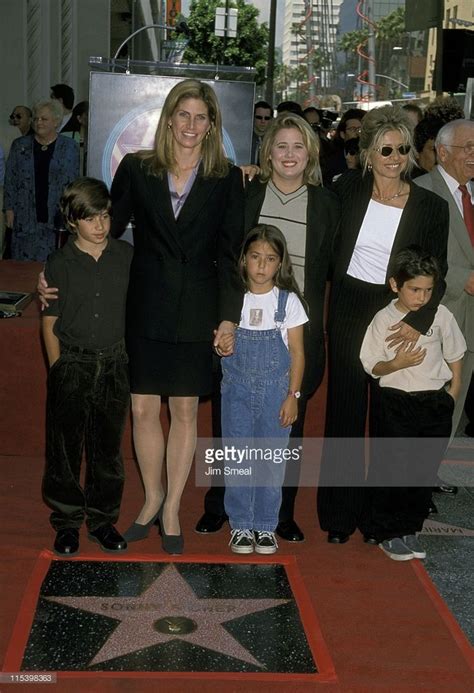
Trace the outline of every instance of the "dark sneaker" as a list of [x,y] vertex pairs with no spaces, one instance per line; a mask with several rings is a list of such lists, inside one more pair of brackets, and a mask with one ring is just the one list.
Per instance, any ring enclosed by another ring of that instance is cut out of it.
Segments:
[[269,531],[254,531],[255,552],[262,554],[272,554],[276,552],[278,545],[274,533]]
[[380,543],[379,546],[392,560],[401,561],[405,561],[410,560],[414,558],[414,554],[405,544],[401,538],[397,537],[390,540],[385,540]]
[[231,532],[231,538],[229,542],[231,549],[234,553],[244,554],[248,554],[253,552],[254,548],[252,532],[249,530],[232,529]]
[[401,538],[403,542],[406,546],[412,553],[415,558],[422,559],[426,558],[426,552],[421,545],[416,535],[406,535]]

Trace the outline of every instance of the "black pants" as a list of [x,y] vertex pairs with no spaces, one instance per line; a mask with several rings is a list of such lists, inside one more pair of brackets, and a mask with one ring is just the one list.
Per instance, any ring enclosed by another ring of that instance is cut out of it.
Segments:
[[[43,482],[43,496],[46,503],[53,511],[50,517],[51,524],[56,531],[64,528],[80,528],[85,516],[89,532],[105,524],[115,522],[118,517],[124,482],[121,442],[130,398],[129,391],[128,360],[123,342],[102,350],[88,350],[61,344],[61,356],[50,370],[48,377],[46,455],[46,464]],[[84,448],[87,462],[84,490],[80,485],[80,470]]]
[[439,465],[443,458],[451,431],[454,399],[444,390],[408,393],[398,389],[381,387],[377,414],[378,423],[377,427],[378,437],[372,441],[372,452],[367,480],[370,503],[370,531],[381,541],[415,533],[421,530],[428,513],[432,489],[436,482]]
[[[318,515],[321,528],[325,531],[337,531],[350,534],[358,528],[366,534],[369,530],[366,513],[367,509],[365,482],[365,433],[370,389],[371,404],[378,394],[372,386],[372,380],[365,372],[360,361],[360,350],[366,330],[374,315],[389,302],[390,294],[386,286],[371,284],[346,276],[341,285],[333,289],[329,313],[328,386],[325,435],[317,500]],[[375,435],[375,423],[371,414],[377,407],[371,406],[370,411],[369,428],[371,435]]]
[[[298,456],[298,461],[292,461],[291,465],[287,465],[284,484],[282,491],[282,500],[279,515],[279,522],[289,521],[293,519],[300,472],[301,461]],[[221,406],[220,385],[221,375],[220,360],[214,362],[214,383],[212,401],[212,431],[217,445],[221,435]],[[221,484],[212,485],[206,493],[204,504],[205,512],[220,515],[225,515],[224,500],[225,487]],[[290,437],[289,447],[297,447],[303,438],[303,434],[308,398],[303,394],[298,401],[298,417],[292,426]]]

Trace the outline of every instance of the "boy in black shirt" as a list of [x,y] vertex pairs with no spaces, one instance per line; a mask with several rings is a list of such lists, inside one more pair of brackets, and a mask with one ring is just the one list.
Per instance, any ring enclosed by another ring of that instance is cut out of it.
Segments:
[[[61,199],[61,209],[68,225],[73,234],[66,245],[49,256],[45,270],[48,285],[59,288],[59,296],[43,313],[42,330],[50,367],[48,378],[46,464],[43,482],[43,495],[46,503],[53,511],[49,519],[57,534],[53,549],[57,554],[71,556],[79,551],[79,529],[85,517],[90,538],[107,551],[122,551],[128,545],[113,525],[118,517],[124,482],[123,466],[120,447],[129,401],[128,360],[124,343],[126,298],[129,270],[133,249],[129,244],[109,237],[111,204],[107,188],[103,182],[92,178],[83,177],[69,184]],[[80,469],[84,448],[87,462],[84,489],[80,487]]]

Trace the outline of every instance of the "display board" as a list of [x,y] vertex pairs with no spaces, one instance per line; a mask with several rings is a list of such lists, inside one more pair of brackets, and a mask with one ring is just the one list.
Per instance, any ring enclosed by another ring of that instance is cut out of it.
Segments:
[[[87,175],[103,179],[109,187],[118,165],[125,154],[142,149],[152,149],[154,136],[165,98],[173,86],[184,78],[151,75],[90,72],[90,96],[88,156]],[[237,164],[249,163],[253,125],[253,110],[255,85],[250,82],[215,80],[201,80],[211,85],[215,91],[221,108],[223,120],[223,140],[227,157]]]

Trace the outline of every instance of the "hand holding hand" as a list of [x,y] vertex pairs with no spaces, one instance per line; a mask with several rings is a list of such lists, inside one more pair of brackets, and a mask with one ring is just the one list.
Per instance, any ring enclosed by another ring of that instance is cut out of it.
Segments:
[[233,352],[235,337],[235,331],[236,325],[230,321],[222,321],[219,325],[217,330],[214,330],[214,336],[213,347],[218,355],[223,356],[230,356]]

